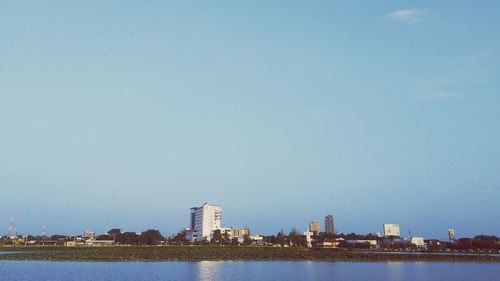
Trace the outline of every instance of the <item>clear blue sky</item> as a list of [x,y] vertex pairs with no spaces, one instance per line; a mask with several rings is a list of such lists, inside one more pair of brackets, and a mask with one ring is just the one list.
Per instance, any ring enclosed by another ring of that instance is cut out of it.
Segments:
[[500,1],[372,1],[193,1],[2,1],[0,5],[0,226],[6,234],[10,216],[15,216],[18,232],[39,234],[44,223],[48,233],[82,233],[85,228],[101,233],[111,226],[133,231],[155,228],[168,235],[189,224],[189,208],[207,202],[222,204],[224,226],[248,226],[256,233],[272,234],[294,227],[302,231],[310,220],[322,220],[327,213],[333,213],[338,232],[382,232],[382,223],[400,223],[403,233],[444,238],[449,227],[455,227],[459,237],[480,233],[500,235]]

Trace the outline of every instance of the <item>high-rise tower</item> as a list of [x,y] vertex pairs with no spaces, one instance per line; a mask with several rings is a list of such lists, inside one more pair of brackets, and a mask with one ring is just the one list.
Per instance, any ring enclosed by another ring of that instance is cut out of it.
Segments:
[[332,215],[331,214],[327,214],[329,215],[325,216],[325,230],[326,234],[334,234],[334,220]]
[[197,232],[197,240],[200,241],[204,239],[209,239],[212,232],[217,229],[221,228],[221,208],[219,205],[215,205],[206,203],[200,207],[195,207],[191,208],[190,217],[190,222],[191,230]]

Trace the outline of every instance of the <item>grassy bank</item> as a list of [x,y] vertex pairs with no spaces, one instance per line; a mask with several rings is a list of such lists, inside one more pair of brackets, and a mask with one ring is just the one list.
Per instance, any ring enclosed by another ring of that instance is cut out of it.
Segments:
[[131,247],[24,247],[0,247],[0,252],[9,251],[15,253],[0,256],[0,260],[44,260],[67,261],[153,261],[186,260],[192,261],[203,260],[302,260],[325,261],[451,261],[456,262],[460,261],[477,262],[500,262],[500,255],[492,256],[481,256],[450,254],[413,253],[409,254],[393,253],[381,253],[326,249],[320,250],[301,248],[244,247],[191,246],[168,246],[160,247],[135,246]]

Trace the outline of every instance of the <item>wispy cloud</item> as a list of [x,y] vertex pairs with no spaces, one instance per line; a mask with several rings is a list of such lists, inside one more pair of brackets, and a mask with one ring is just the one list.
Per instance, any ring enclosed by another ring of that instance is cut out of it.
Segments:
[[422,21],[426,18],[427,12],[417,9],[400,9],[402,10],[398,10],[394,11],[387,16],[390,18],[396,21],[409,24],[413,24],[418,23]]
[[477,88],[481,84],[490,81],[495,81],[500,74],[496,67],[499,61],[498,57],[491,49],[481,49],[467,56],[453,60],[449,62],[448,70],[444,71],[440,74],[417,82],[415,89],[415,96],[418,101],[423,102],[442,102],[457,98],[466,97],[475,92],[471,91],[471,87]]

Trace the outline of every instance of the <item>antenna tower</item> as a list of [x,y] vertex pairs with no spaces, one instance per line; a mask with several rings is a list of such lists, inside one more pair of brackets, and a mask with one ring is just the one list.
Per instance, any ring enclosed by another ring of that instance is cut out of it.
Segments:
[[13,235],[14,231],[14,218],[15,217],[11,216],[9,221],[8,232],[7,234],[9,237]]

